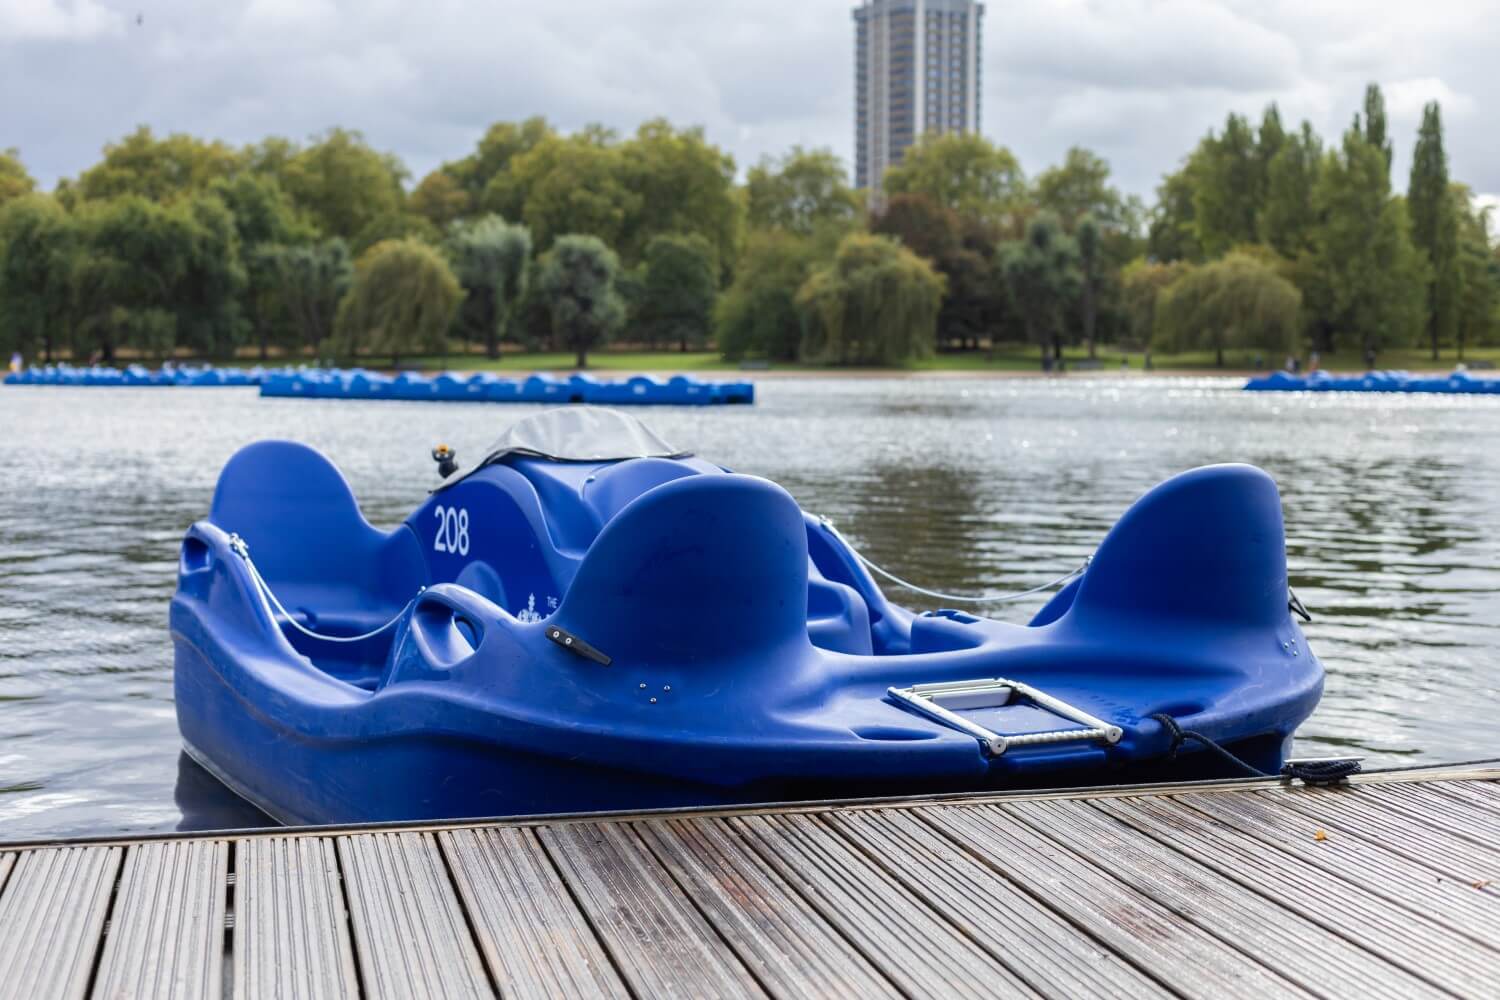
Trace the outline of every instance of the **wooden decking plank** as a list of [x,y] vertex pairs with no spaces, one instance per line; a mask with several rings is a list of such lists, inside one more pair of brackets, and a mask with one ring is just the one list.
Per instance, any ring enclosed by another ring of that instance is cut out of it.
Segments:
[[1500,813],[1500,794],[1491,795],[1483,789],[1497,787],[1489,782],[1459,781],[1441,781],[1422,783],[1412,782],[1409,786],[1427,790],[1463,803],[1472,809],[1481,809]]
[[1500,867],[1500,851],[1494,847],[1500,841],[1500,809],[1492,811],[1417,784],[1398,785],[1393,783],[1382,787],[1377,795],[1360,797],[1363,804],[1392,811],[1401,815],[1404,824],[1424,829],[1439,829],[1448,837],[1467,841],[1482,852],[1481,862]]
[[646,997],[762,997],[766,995],[758,982],[626,824],[587,823],[538,828],[539,835],[631,990]]
[[[1445,992],[1382,957],[1383,942],[1365,936],[1360,927],[1345,929],[1336,915],[1322,913],[1302,914],[1198,861],[1193,857],[1081,801],[1057,801],[1044,804],[1018,804],[1002,808],[1039,830],[1072,844],[1085,844],[1108,860],[1109,872],[1125,884],[1220,938],[1226,946],[1249,954],[1312,991],[1327,996],[1391,997],[1446,996]],[[1307,940],[1320,941],[1316,951],[1306,948]]]
[[449,882],[441,853],[431,833],[377,833],[338,838],[337,847],[349,903],[355,949],[365,995],[377,998],[431,997],[435,998],[492,997],[494,993],[453,886]]
[[1471,937],[1478,943],[1500,943],[1500,913],[1489,890],[1476,892],[1470,882],[1443,876],[1442,871],[1398,853],[1381,843],[1345,835],[1336,828],[1319,842],[1315,835],[1325,825],[1308,815],[1285,807],[1286,792],[1276,792],[1184,797],[1178,801],[1258,844],[1257,850],[1271,849],[1294,858],[1303,878],[1313,875],[1349,879],[1402,908],[1412,908],[1445,926],[1451,934]]
[[334,840],[315,836],[251,837],[236,843],[235,918],[233,936],[233,994],[236,998],[275,997],[284,1000],[334,1000],[359,996],[348,916],[345,907]]
[[596,997],[627,997],[629,993],[531,828],[442,831],[438,837],[490,971],[502,996],[509,998]]
[[975,944],[1012,969],[1016,975],[1044,995],[1138,997],[1160,991],[1161,987],[1123,959],[1104,948],[1023,890],[917,819],[899,810],[827,814],[824,819],[910,892],[962,928]]
[[231,846],[225,841],[168,841],[134,846],[127,854],[93,990],[94,998],[148,997],[175,1000],[216,997],[222,994],[228,859]]
[[818,913],[773,869],[756,856],[730,828],[712,819],[643,822],[638,828],[646,844],[770,993],[780,997],[839,997],[855,1000],[865,997],[898,997],[902,994],[870,965],[861,953],[826,924]]
[[1309,878],[1306,867],[1287,854],[1273,850],[1202,813],[1184,808],[1180,803],[1143,800],[1129,802],[1115,801],[1089,803],[1093,807],[1173,846],[1178,851],[1310,919],[1332,920],[1346,927],[1342,935],[1378,952],[1420,977],[1466,997],[1482,989],[1487,980],[1494,985],[1489,967],[1496,954],[1477,951],[1473,944],[1454,935],[1444,923],[1417,909],[1391,906],[1391,899],[1345,877]]
[[1500,884],[1500,849],[1474,839],[1450,833],[1430,819],[1406,810],[1379,796],[1340,791],[1312,795],[1300,790],[1285,792],[1281,801],[1289,808],[1320,824],[1380,845],[1455,879],[1468,881],[1493,880]]
[[989,866],[1047,901],[1048,905],[1093,937],[1183,995],[1257,998],[1309,995],[1306,991],[1247,956],[1224,946],[1222,941],[1114,878],[1107,857],[1093,861],[1087,844],[1067,845],[1041,834],[994,805],[948,807],[926,807],[916,810],[918,816]]
[[977,948],[965,933],[914,895],[812,814],[786,816],[752,816],[732,818],[727,823],[740,832],[763,859],[773,867],[890,980],[912,996],[948,996],[990,1000],[996,997],[1026,997],[1040,995],[988,952]]
[[87,990],[124,849],[76,847],[38,849],[20,854],[0,896],[0,999],[23,1000],[81,997]]

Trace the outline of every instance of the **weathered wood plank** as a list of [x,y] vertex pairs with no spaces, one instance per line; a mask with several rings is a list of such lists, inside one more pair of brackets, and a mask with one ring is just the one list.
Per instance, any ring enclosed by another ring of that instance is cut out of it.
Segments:
[[492,997],[494,992],[433,836],[426,833],[363,834],[338,838],[337,847],[347,893],[357,959],[365,996],[377,998],[431,998]]
[[626,825],[612,824],[570,824],[539,829],[539,836],[628,985],[638,995],[650,997],[762,997],[766,995],[752,975]]
[[83,996],[88,986],[124,849],[118,847],[100,848],[45,848],[20,854],[0,896],[0,997],[4,1000],[33,1000],[40,997],[65,999]]
[[[1494,867],[1500,867],[1500,811],[1474,807],[1420,784],[1388,784],[1379,788],[1377,794],[1358,796],[1361,805],[1388,813],[1390,820],[1406,828],[1442,831],[1446,845],[1469,859]],[[1354,801],[1345,793],[1326,799],[1340,804]],[[1293,801],[1307,802],[1302,792]]]
[[[1446,995],[1444,991],[1382,957],[1385,942],[1358,925],[1346,928],[1335,913],[1302,914],[1281,904],[1281,900],[1253,891],[1253,880],[1236,881],[1170,844],[1143,833],[1085,802],[1055,801],[1040,809],[1024,804],[1001,807],[1039,831],[1071,844],[1087,844],[1094,855],[1108,859],[1109,873],[1144,897],[1150,898],[1219,938],[1225,946],[1248,955],[1321,995],[1401,998]],[[1308,940],[1320,941],[1315,951],[1305,947]]]
[[[1305,877],[1338,877],[1351,879],[1400,907],[1412,907],[1446,927],[1449,934],[1472,937],[1476,942],[1500,942],[1500,911],[1490,890],[1475,892],[1472,882],[1443,875],[1442,870],[1394,851],[1393,846],[1343,834],[1339,829],[1325,830],[1325,840],[1314,839],[1325,824],[1307,814],[1285,807],[1285,791],[1228,795],[1186,796],[1177,801],[1195,812],[1205,815],[1266,847],[1292,856]],[[1386,887],[1400,884],[1400,893]]]
[[134,846],[127,853],[92,996],[107,1000],[147,997],[177,1000],[217,997],[222,994],[228,859],[231,845],[224,841],[171,841]]
[[884,976],[911,995],[966,997],[978,1000],[1039,995],[1022,979],[986,951],[974,947],[967,935],[916,897],[816,817],[807,815],[738,817],[728,821],[777,872],[808,899],[828,923],[859,948]]
[[0,892],[3,892],[6,884],[9,873],[14,864],[15,859],[18,855],[14,853],[0,853]]
[[[1328,878],[1309,878],[1306,867],[1288,854],[1270,849],[1204,814],[1183,808],[1180,802],[1143,800],[1098,802],[1089,805],[1163,841],[1202,864],[1276,901],[1305,917],[1345,925],[1344,937],[1354,937],[1419,977],[1466,996],[1482,992],[1486,982],[1493,986],[1492,954],[1482,957],[1470,942],[1453,935],[1445,925],[1415,909],[1391,906],[1391,900],[1333,872]],[[1403,885],[1396,881],[1390,888],[1398,895]],[[1329,938],[1315,938],[1321,947]]]
[[1278,800],[1288,808],[1329,829],[1387,847],[1392,851],[1454,879],[1469,882],[1500,879],[1500,849],[1449,833],[1440,827],[1382,801],[1379,797],[1366,795],[1351,796],[1346,790],[1308,797],[1305,791],[1289,791]]
[[1042,835],[995,806],[961,806],[916,809],[916,814],[987,865],[1040,898],[1076,926],[1183,995],[1258,998],[1308,995],[1306,991],[1240,952],[1225,947],[1222,941],[1151,899],[1120,883],[1112,874],[1106,856],[1095,861],[1087,844],[1065,846]]
[[256,837],[236,843],[235,920],[232,938],[234,997],[274,997],[285,1000],[334,1000],[359,996],[353,949],[334,842],[328,838],[301,836],[293,837]]
[[599,997],[627,997],[627,990],[532,830],[513,828],[442,832],[438,836],[465,908],[471,918],[479,945],[501,995],[508,998]]
[[984,949],[1040,993],[1051,996],[1114,996],[1132,998],[1160,992],[1160,985],[1078,929],[1028,893],[924,823],[900,810],[826,814],[825,820],[916,897],[960,927],[977,947]]
[[770,993],[780,997],[896,997],[903,996],[851,945],[826,925],[814,908],[799,896],[777,873],[757,857],[728,827],[713,819],[641,823],[638,828],[646,844]]

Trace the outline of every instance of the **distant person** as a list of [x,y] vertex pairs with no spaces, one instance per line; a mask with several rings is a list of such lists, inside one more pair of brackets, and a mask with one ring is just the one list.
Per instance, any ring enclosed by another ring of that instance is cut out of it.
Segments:
[[1053,354],[1050,348],[1044,348],[1042,359],[1042,366],[1044,373],[1051,373],[1054,369],[1054,361]]
[[1122,355],[1121,360],[1120,366],[1122,371],[1128,370],[1129,366],[1128,357]]
[[1150,371],[1154,370],[1154,367],[1150,350],[1148,349],[1144,352],[1143,367],[1145,371]]
[[1295,356],[1288,355],[1285,360],[1283,370],[1290,372],[1295,372],[1297,369]]
[[1254,369],[1257,371],[1263,370],[1264,366],[1264,357],[1258,352],[1254,357]]
[[1316,351],[1312,351],[1309,358],[1308,370],[1310,373],[1318,370],[1320,362],[1320,354]]
[[1376,353],[1373,348],[1367,346],[1364,351],[1364,364],[1367,371],[1374,371],[1376,360]]
[[21,352],[17,351],[10,357],[9,370],[13,373],[19,374],[23,368],[23,358]]

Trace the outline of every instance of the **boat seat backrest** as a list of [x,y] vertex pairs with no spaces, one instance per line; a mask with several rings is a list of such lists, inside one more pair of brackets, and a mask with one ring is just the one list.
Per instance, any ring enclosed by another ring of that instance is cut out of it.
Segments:
[[232,457],[220,474],[208,520],[223,530],[243,536],[258,569],[274,587],[315,591],[320,602],[404,603],[427,579],[416,538],[403,527],[386,534],[367,523],[342,473],[316,449],[291,441],[264,441],[243,448]]
[[625,663],[726,664],[751,652],[810,647],[807,635],[808,556],[803,514],[791,497],[777,485],[751,476],[723,474],[683,477],[642,494],[607,523],[584,558],[553,621]]

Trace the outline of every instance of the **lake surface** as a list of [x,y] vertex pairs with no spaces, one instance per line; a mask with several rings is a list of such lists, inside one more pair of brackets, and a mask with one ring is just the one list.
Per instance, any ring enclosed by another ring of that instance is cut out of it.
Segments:
[[[1246,394],[1230,379],[1071,378],[1060,379],[764,379],[754,408],[640,409],[637,414],[676,446],[785,485],[810,511],[828,515],[871,559],[935,589],[964,592],[1021,590],[1077,567],[1132,499],[1159,480],[1193,466],[1225,461],[1253,462],[1274,474],[1284,494],[1292,584],[1316,618],[1305,630],[1329,672],[1326,699],[1299,736],[1299,754],[1363,752],[1369,766],[1444,762],[1500,755],[1500,397]],[[0,405],[0,838],[247,825],[258,815],[181,757],[172,702],[172,651],[166,623],[181,533],[207,510],[218,470],[237,447],[264,437],[294,438],[316,445],[340,464],[373,521],[388,526],[402,519],[435,481],[429,448],[443,440],[471,459],[531,406],[258,399],[254,390],[2,387]],[[1024,622],[1045,600],[1040,597],[987,612]],[[925,607],[928,601],[888,589],[902,603]]]

